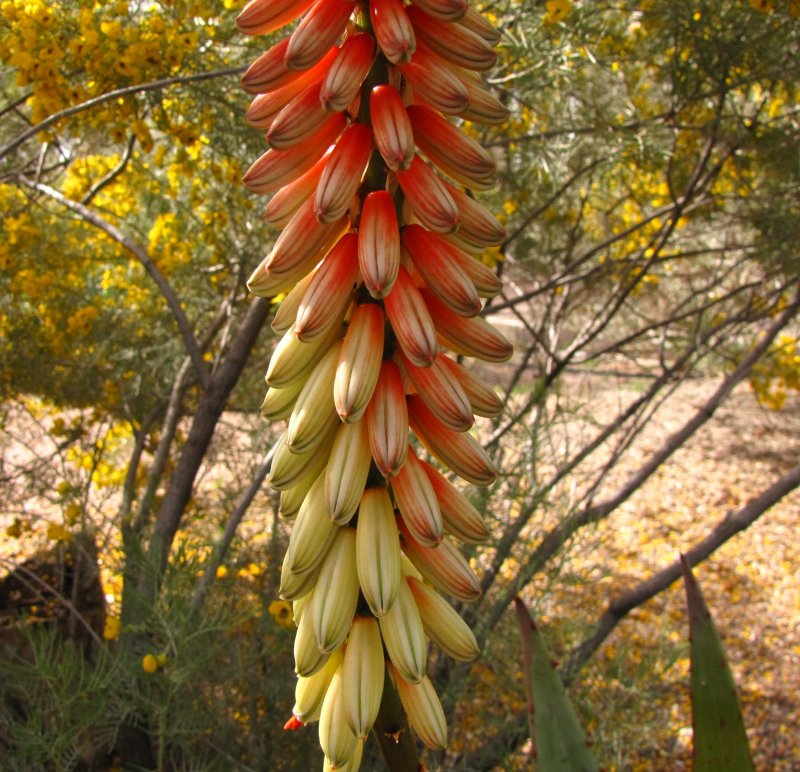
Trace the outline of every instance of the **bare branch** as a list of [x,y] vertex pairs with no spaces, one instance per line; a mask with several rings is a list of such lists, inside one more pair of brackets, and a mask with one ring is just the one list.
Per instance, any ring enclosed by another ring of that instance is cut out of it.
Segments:
[[[681,576],[681,561],[677,561],[643,581],[635,587],[612,600],[598,622],[593,634],[574,649],[563,669],[564,680],[568,683],[576,674],[628,613],[666,589]],[[796,465],[788,472],[767,489],[736,512],[728,512],[706,537],[685,553],[689,566],[695,567],[734,536],[752,525],[768,510],[788,494],[800,486],[800,465]]]

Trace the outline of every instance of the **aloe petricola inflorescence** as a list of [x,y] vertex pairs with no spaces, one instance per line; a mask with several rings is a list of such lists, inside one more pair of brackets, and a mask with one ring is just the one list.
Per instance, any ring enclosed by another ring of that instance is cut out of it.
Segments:
[[500,282],[477,257],[506,236],[496,219],[464,190],[486,190],[495,183],[492,156],[458,128],[461,120],[497,126],[507,110],[486,88],[478,74],[493,65],[499,34],[463,0],[372,0],[368,3],[345,0],[251,0],[237,19],[245,34],[267,34],[300,17],[294,32],[261,55],[243,76],[243,87],[255,96],[246,119],[265,133],[269,148],[248,170],[243,181],[253,192],[273,194],[264,216],[282,234],[247,282],[252,293],[269,298],[285,294],[272,326],[283,335],[269,364],[263,414],[271,420],[289,420],[275,452],[270,481],[281,492],[280,513],[295,522],[282,569],[280,595],[295,604],[297,687],[292,726],[320,721],[320,740],[329,768],[357,769],[363,741],[376,721],[387,672],[416,734],[428,747],[443,748],[447,741],[444,714],[426,673],[427,639],[460,661],[479,654],[473,634],[440,593],[469,601],[479,594],[478,580],[450,537],[477,543],[489,535],[479,513],[443,474],[419,456],[425,451],[454,473],[476,485],[490,485],[497,473],[480,444],[469,432],[475,415],[495,416],[503,409],[497,395],[457,360],[464,355],[498,363],[511,357],[512,346],[480,316],[482,300],[499,292]]

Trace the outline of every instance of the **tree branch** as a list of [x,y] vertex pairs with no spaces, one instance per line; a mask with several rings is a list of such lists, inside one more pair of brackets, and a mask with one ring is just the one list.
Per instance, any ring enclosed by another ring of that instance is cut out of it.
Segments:
[[[561,673],[568,684],[581,668],[628,613],[666,589],[681,577],[681,562],[676,561],[610,602],[606,610],[600,618],[592,635],[573,649]],[[729,512],[705,538],[685,553],[686,559],[691,567],[698,565],[734,536],[752,525],[768,510],[787,495],[800,486],[800,465],[799,463],[767,489],[735,513]]]

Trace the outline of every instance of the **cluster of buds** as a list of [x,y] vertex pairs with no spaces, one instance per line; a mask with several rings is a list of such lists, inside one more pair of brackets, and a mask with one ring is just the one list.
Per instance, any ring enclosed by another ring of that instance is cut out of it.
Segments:
[[388,672],[414,732],[430,748],[445,748],[447,729],[441,705],[426,673],[428,640],[457,660],[469,661],[479,654],[474,635],[442,594],[469,601],[481,592],[475,574],[449,537],[476,544],[489,536],[480,514],[451,482],[421,456],[423,450],[469,483],[488,486],[497,474],[483,447],[469,432],[475,415],[495,417],[504,407],[495,393],[458,360],[462,355],[499,363],[511,357],[513,347],[480,314],[483,300],[500,291],[499,278],[477,258],[487,248],[500,244],[506,234],[496,219],[464,190],[488,190],[495,182],[495,161],[457,126],[459,120],[495,125],[504,122],[508,111],[483,85],[479,73],[493,65],[499,33],[463,0],[266,0],[251,0],[236,21],[245,34],[267,34],[301,15],[295,30],[260,56],[243,76],[243,87],[255,96],[246,119],[265,133],[269,148],[248,170],[243,181],[255,193],[274,194],[265,209],[266,222],[283,232],[247,282],[252,293],[266,298],[285,294],[272,325],[282,336],[269,363],[263,413],[272,421],[289,421],[275,451],[269,482],[280,492],[280,516],[294,521],[281,576],[280,597],[292,601],[297,631],[294,650],[298,679],[291,727],[317,721],[327,769],[358,769],[362,744],[376,720]]

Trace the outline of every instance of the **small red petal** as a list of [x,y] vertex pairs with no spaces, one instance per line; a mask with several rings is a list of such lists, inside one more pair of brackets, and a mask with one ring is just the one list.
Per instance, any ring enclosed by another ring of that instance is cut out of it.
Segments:
[[294,715],[285,723],[283,728],[284,730],[293,731],[301,728],[305,725]]

